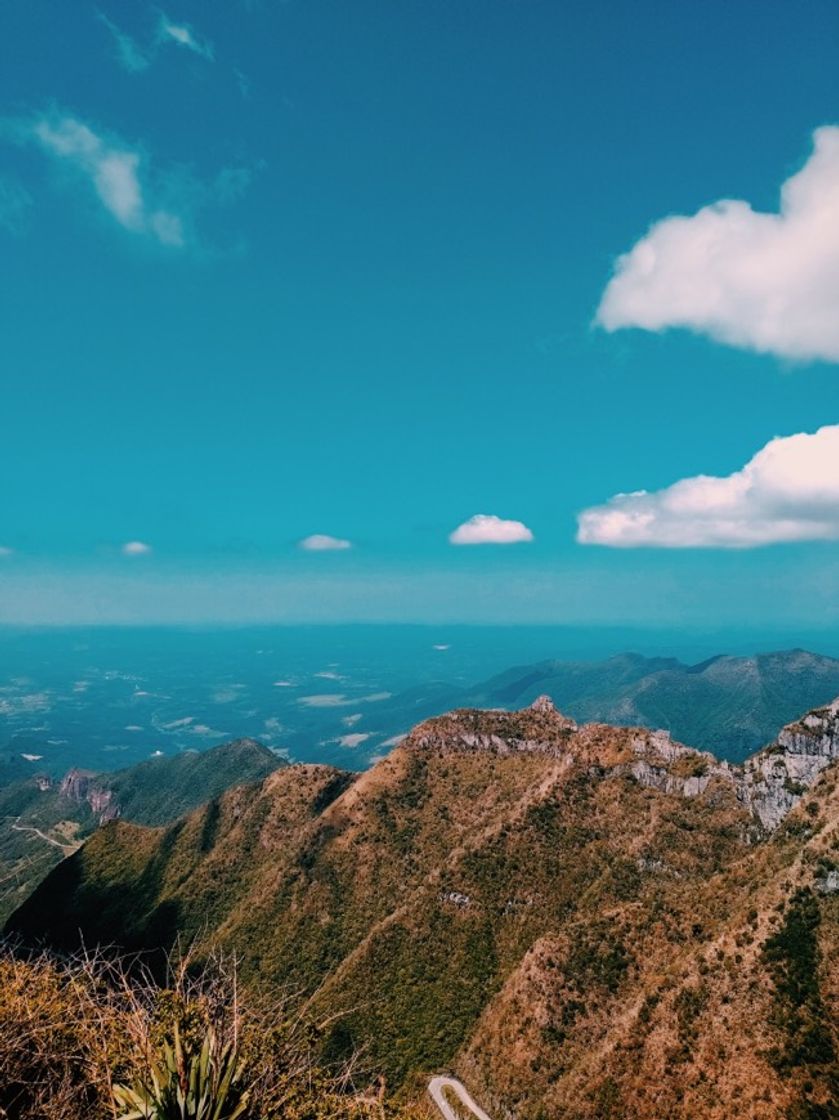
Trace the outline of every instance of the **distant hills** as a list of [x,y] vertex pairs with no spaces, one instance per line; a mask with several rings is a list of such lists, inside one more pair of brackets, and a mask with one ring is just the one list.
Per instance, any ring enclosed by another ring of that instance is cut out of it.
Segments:
[[650,658],[628,652],[599,662],[544,661],[512,668],[474,687],[457,688],[444,684],[419,687],[399,694],[373,712],[364,727],[380,726],[392,731],[401,721],[403,731],[419,720],[452,708],[466,707],[515,709],[525,706],[541,693],[549,694],[561,710],[578,720],[666,729],[679,741],[714,753],[736,763],[771,740],[780,728],[801,712],[827,703],[839,693],[839,660],[797,649],[744,657],[720,655],[691,666],[672,658]]
[[5,919],[54,865],[75,850],[85,837],[105,822],[118,818],[144,825],[158,825],[172,821],[237,784],[262,779],[285,762],[254,740],[239,740],[202,752],[185,752],[177,756],[153,758],[124,770],[101,774],[74,769],[57,782],[44,775],[18,776],[26,764],[10,758],[5,772],[6,784],[0,787],[0,920]]
[[[520,712],[462,710],[422,723],[380,763],[361,775],[310,764],[281,767],[256,784],[238,786],[167,827],[150,829],[113,819],[60,864],[12,917],[7,931],[32,942],[45,938],[61,949],[103,941],[151,951],[191,937],[199,954],[219,945],[239,955],[246,987],[294,992],[300,1008],[323,1025],[322,1055],[331,1060],[359,1050],[366,1066],[409,1095],[421,1092],[427,1075],[449,1067],[464,1079],[491,1115],[572,1120],[759,1117],[764,1120],[839,1114],[839,1033],[834,1009],[839,980],[839,702],[811,712],[787,727],[741,768],[646,729],[576,724],[542,698]],[[691,671],[667,663],[646,674],[732,679],[717,661]],[[640,679],[630,659],[618,659],[612,677],[631,690]],[[512,673],[492,687],[527,690],[539,684]]]

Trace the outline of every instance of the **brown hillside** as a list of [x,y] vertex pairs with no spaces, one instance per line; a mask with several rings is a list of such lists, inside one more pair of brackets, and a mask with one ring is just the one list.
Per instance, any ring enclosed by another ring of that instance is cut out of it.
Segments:
[[391,1087],[419,1088],[426,1073],[454,1065],[497,1117],[764,1117],[837,1115],[834,1014],[839,991],[837,898],[839,802],[831,763],[839,748],[836,707],[809,716],[742,771],[673,743],[663,733],[589,725],[579,728],[542,701],[519,713],[461,711],[420,725],[396,751],[361,777],[313,766],[287,767],[255,786],[235,790],[165,831],[109,824],[55,871],[9,924],[16,933],[70,947],[80,937],[154,948],[182,935],[237,951],[252,990],[291,990],[310,1013],[331,1023],[325,1054],[338,1058],[362,1045],[371,1069],[384,1071]]

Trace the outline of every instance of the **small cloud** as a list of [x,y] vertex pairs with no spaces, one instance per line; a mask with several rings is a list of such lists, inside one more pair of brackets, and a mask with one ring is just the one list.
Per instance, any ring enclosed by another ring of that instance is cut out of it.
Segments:
[[159,726],[159,730],[166,731],[172,731],[190,726],[195,720],[194,716],[185,717],[165,723],[161,723]]
[[437,643],[439,644],[434,644],[432,648],[436,651],[447,651],[451,648],[449,644]]
[[209,41],[200,39],[188,24],[176,24],[170,21],[165,15],[161,15],[158,27],[158,38],[163,43],[171,43],[188,50],[210,61],[214,61],[214,48]]
[[814,151],[802,169],[783,184],[777,213],[756,212],[747,201],[721,200],[689,216],[668,217],[654,224],[647,235],[618,260],[615,273],[604,292],[597,314],[597,322],[609,331],[631,326],[654,332],[674,327],[688,329],[727,344],[792,359],[839,361],[839,316],[836,299],[839,288],[839,223],[836,218],[839,195],[839,126],[817,128],[813,138]]
[[148,183],[144,183],[145,161],[141,153],[99,134],[86,124],[71,116],[40,117],[30,128],[30,134],[48,155],[74,169],[88,180],[105,209],[124,228],[135,233],[148,235],[167,247],[182,247],[185,241],[182,217],[158,206],[150,198]]
[[4,546],[0,546],[0,559],[9,557],[13,555],[14,551],[12,548]]
[[147,555],[152,552],[151,546],[141,541],[134,540],[124,543],[121,548],[121,551],[124,556],[138,556]]
[[299,542],[299,547],[304,550],[309,551],[341,551],[351,549],[352,543],[348,540],[339,538],[325,534],[314,534],[305,538]]
[[534,539],[532,531],[520,521],[502,519],[494,515],[477,514],[462,524],[449,535],[449,542],[454,545],[509,544],[524,542],[530,542]]
[[[381,748],[389,748],[397,746],[407,738],[407,734],[397,734],[381,743]],[[381,758],[379,755],[377,760]]]
[[371,733],[350,733],[337,738],[337,742],[340,746],[351,749],[359,746],[371,738]]
[[344,694],[312,694],[314,695],[302,696],[297,699],[297,703],[308,708],[331,708],[345,706],[353,702]]
[[142,51],[133,38],[124,32],[102,12],[97,12],[97,17],[112,35],[116,49],[116,58],[126,71],[133,73],[138,73],[147,69],[151,60],[149,56]]
[[702,475],[684,479],[658,492],[639,491],[616,495],[604,504],[584,511],[578,518],[577,542],[617,548],[648,547],[673,548],[747,548],[784,542],[839,539],[839,425],[825,426],[812,434],[802,433],[771,440],[739,471],[724,477]]

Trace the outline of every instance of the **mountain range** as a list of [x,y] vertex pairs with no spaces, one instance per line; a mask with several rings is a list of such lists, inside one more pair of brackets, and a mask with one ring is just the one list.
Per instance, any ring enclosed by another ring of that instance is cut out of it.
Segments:
[[422,723],[390,754],[361,775],[312,764],[279,767],[260,781],[229,790],[169,826],[151,828],[111,819],[56,868],[12,916],[6,931],[28,944],[45,941],[62,950],[103,942],[154,953],[185,937],[200,955],[219,947],[238,954],[248,989],[293,992],[300,1012],[321,1023],[324,1060],[360,1052],[370,1073],[383,1074],[392,1093],[418,1096],[431,1073],[453,1068],[493,1116],[575,1119],[750,1116],[769,1119],[834,1117],[839,1109],[839,789],[839,702],[805,714],[739,767],[675,742],[667,732],[573,721],[542,697],[520,712],[461,710]]
[[691,665],[675,659],[626,653],[598,662],[550,660],[514,667],[475,686],[427,685],[401,692],[366,717],[363,728],[408,729],[415,723],[445,710],[463,707],[516,709],[528,705],[542,692],[551,695],[561,710],[577,720],[666,729],[681,742],[713,752],[736,763],[771,740],[779,728],[807,709],[827,703],[839,693],[839,660],[799,649],[747,656],[719,655]]
[[6,766],[13,779],[0,787],[0,920],[4,920],[61,858],[73,853],[90,833],[108,821],[118,818],[150,826],[168,823],[239,783],[260,780],[285,762],[254,740],[237,740],[203,752],[190,751],[171,757],[156,757],[120,771],[100,774],[73,768],[58,782],[44,774],[19,777],[21,768],[12,755]]

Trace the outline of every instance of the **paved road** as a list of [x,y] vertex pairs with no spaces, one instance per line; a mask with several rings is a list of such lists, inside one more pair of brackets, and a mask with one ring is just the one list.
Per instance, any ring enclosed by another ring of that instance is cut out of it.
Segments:
[[491,1120],[488,1116],[473,1099],[461,1082],[451,1077],[443,1076],[437,1076],[430,1081],[428,1089],[429,1094],[445,1120],[461,1120],[461,1118],[448,1102],[442,1090],[448,1089],[458,1097],[468,1111],[480,1120]]

